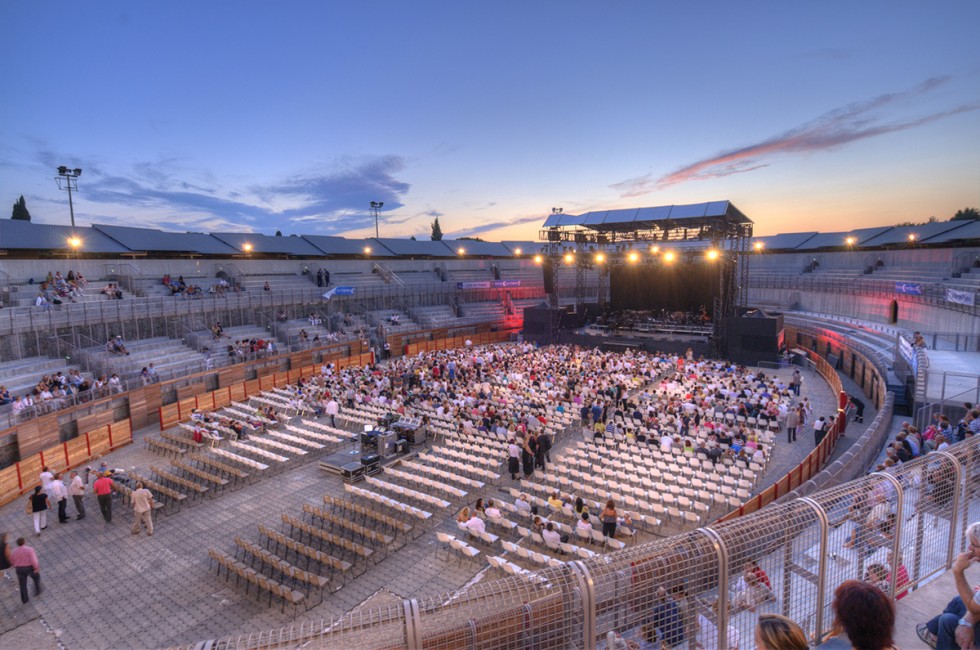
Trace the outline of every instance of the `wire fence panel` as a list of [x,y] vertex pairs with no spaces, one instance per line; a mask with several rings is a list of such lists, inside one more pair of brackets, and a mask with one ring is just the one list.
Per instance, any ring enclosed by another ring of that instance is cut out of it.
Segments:
[[[798,622],[808,634],[814,635],[821,626],[816,615],[820,610],[821,569],[825,564],[824,554],[827,531],[826,519],[817,505],[801,500],[790,503],[766,508],[750,519],[737,519],[712,527],[723,541],[727,551],[727,598],[718,597],[717,620],[712,622],[720,629],[729,629],[729,646],[738,638],[744,648],[752,637],[760,613],[780,613]],[[723,611],[720,606],[723,601],[727,606]]]
[[528,648],[581,648],[582,602],[574,579],[568,567],[525,573],[503,579],[476,584],[461,592],[445,594],[419,600],[419,637],[425,650],[514,650]]

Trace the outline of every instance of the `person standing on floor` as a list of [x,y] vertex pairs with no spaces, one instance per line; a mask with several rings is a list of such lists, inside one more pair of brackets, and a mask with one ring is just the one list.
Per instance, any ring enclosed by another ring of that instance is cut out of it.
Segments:
[[12,566],[10,556],[11,549],[9,548],[8,539],[8,534],[5,532],[0,534],[0,577],[6,577],[8,568],[9,570]]
[[106,470],[99,479],[94,482],[93,489],[96,494],[101,512],[106,524],[111,523],[112,517],[112,501],[113,481],[111,477],[112,471]]
[[85,509],[83,500],[85,488],[85,484],[77,471],[73,471],[69,474],[71,479],[68,489],[69,495],[72,497],[76,511],[76,520],[82,520],[85,516]]
[[50,489],[48,494],[52,495],[54,501],[57,505],[59,523],[66,523],[69,519],[67,513],[67,508],[68,490],[61,478],[61,474],[56,474],[54,478],[49,485]]
[[50,502],[46,493],[42,492],[41,486],[36,486],[33,493],[29,498],[27,508],[27,513],[32,515],[36,536],[40,537],[41,531],[47,528],[46,513],[50,506]]
[[131,496],[131,500],[134,510],[134,525],[132,531],[132,535],[139,535],[144,524],[147,530],[148,536],[153,536],[153,530],[152,513],[154,502],[152,493],[144,487],[142,482],[138,482]]
[[16,547],[10,553],[10,560],[15,569],[17,575],[22,603],[27,604],[29,600],[27,588],[27,578],[31,577],[34,582],[36,597],[41,595],[42,587],[40,582],[39,563],[34,549],[26,545],[26,540],[21,536],[16,542]]
[[791,443],[795,442],[797,438],[797,432],[800,425],[800,415],[797,409],[789,409],[787,413],[786,419],[788,442]]

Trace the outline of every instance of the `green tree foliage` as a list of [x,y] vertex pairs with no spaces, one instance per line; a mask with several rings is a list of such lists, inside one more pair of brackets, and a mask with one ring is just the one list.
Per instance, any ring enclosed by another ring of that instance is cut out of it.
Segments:
[[275,233],[275,236],[280,237],[282,236],[282,234],[281,230],[277,230]]
[[980,209],[969,207],[957,211],[950,221],[956,221],[975,220],[980,219]]
[[440,241],[443,239],[443,235],[439,221],[437,216],[431,224],[431,241]]
[[25,198],[22,194],[18,200],[14,202],[11,219],[18,220],[31,221],[31,216],[26,204]]
[[485,240],[481,238],[477,237],[459,237],[458,240],[463,240],[481,242],[485,242]]

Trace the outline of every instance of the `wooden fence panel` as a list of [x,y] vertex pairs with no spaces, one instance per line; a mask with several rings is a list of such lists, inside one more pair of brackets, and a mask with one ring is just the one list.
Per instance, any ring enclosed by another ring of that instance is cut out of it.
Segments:
[[63,444],[67,454],[67,462],[70,467],[75,467],[81,464],[87,460],[89,456],[88,447],[88,443],[84,435],[81,435]]
[[231,403],[231,387],[229,387],[219,389],[213,393],[214,408],[219,409],[224,407]]
[[89,432],[89,442],[93,457],[94,457],[110,452],[110,446],[108,432],[108,426],[94,431]]
[[0,470],[0,504],[5,504],[17,498],[22,492],[18,476],[19,467],[16,464]]
[[240,364],[230,366],[219,371],[218,385],[224,387],[230,386],[241,383],[245,381],[245,366]]
[[247,383],[244,382],[230,386],[231,396],[232,401],[237,402],[243,401],[247,397],[246,384]]
[[191,397],[178,401],[177,403],[179,411],[179,416],[181,421],[188,419],[190,417],[192,410],[196,408],[196,404],[197,402],[196,397]]
[[65,450],[64,445],[60,443],[54,446],[49,447],[39,454],[44,458],[44,465],[53,473],[58,473],[64,471],[68,465],[68,460],[65,454]]
[[[30,421],[19,426],[17,435],[18,449],[21,458],[34,454],[50,444],[50,440],[43,430],[42,423],[48,419],[43,420],[37,419]],[[57,436],[57,426],[51,428]]]
[[30,489],[39,484],[39,476],[44,465],[40,454],[37,453],[25,458],[18,463],[20,474],[24,489]]
[[126,419],[109,425],[109,431],[111,435],[111,440],[113,448],[118,448],[132,442],[132,429],[130,420]]
[[159,408],[160,427],[161,431],[168,429],[174,426],[180,421],[178,405],[177,403],[172,403]]
[[180,387],[177,390],[178,401],[183,401],[189,398],[197,396],[206,392],[206,385],[202,382],[198,382]]
[[79,431],[90,431],[107,425],[112,423],[114,418],[114,412],[110,409],[78,418],[77,425]]
[[209,411],[214,410],[215,406],[215,400],[214,391],[203,393],[197,396],[197,408]]
[[262,389],[260,387],[260,379],[255,379],[251,380],[244,381],[244,386],[245,396],[256,394],[260,393]]

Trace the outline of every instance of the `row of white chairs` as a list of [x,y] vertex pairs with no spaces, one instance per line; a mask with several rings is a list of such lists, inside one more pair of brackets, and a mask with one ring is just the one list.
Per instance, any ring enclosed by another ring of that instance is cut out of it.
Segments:
[[262,457],[275,463],[284,463],[289,462],[290,458],[267,450],[251,444],[239,441],[231,441],[230,446],[235,449]]
[[283,443],[270,437],[251,436],[248,440],[253,443],[299,456],[306,455],[309,451]]
[[313,441],[305,437],[292,435],[278,431],[268,431],[269,436],[290,444],[309,448],[315,450],[321,450],[325,447],[322,443]]
[[419,458],[432,465],[442,466],[451,468],[462,477],[469,474],[478,476],[486,482],[492,482],[500,479],[500,474],[491,471],[484,468],[460,461],[454,458],[441,456],[435,453],[429,452],[423,452],[419,454]]
[[433,466],[423,465],[414,461],[402,460],[399,464],[399,466],[413,471],[419,474],[427,473],[462,484],[473,489],[481,489],[485,486],[484,482],[466,477],[453,472],[446,471]]
[[389,466],[384,469],[385,474],[402,480],[411,483],[419,483],[427,489],[451,494],[454,498],[461,498],[466,496],[467,492],[455,486],[433,480],[421,474],[415,474],[397,469]]
[[345,490],[352,495],[361,497],[383,506],[385,506],[424,522],[432,518],[432,513],[378,493],[345,483]]
[[268,469],[269,465],[254,460],[238,454],[233,453],[221,448],[212,448],[212,453],[225,459],[248,467],[255,470],[263,471]]
[[449,501],[444,500],[429,494],[416,490],[378,479],[375,477],[368,476],[364,478],[368,484],[377,489],[382,491],[393,492],[403,497],[412,499],[426,503],[440,509],[444,509],[451,505]]

